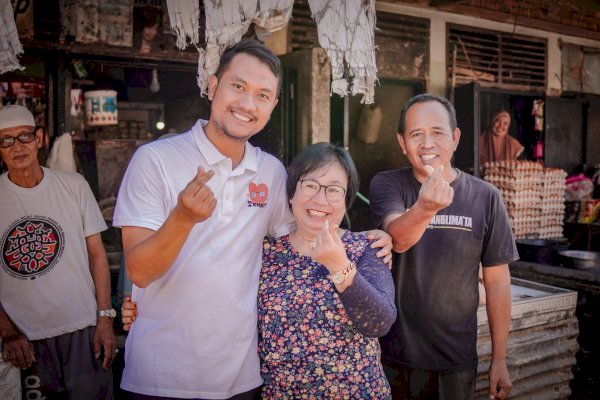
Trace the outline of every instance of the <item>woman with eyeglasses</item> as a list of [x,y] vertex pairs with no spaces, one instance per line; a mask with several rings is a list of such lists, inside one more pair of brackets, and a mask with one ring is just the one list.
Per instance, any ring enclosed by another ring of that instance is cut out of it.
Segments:
[[380,350],[377,337],[386,334],[395,319],[394,288],[391,274],[382,260],[377,257],[365,236],[338,227],[347,209],[351,206],[358,189],[358,174],[349,153],[341,147],[326,143],[317,143],[306,148],[294,159],[288,169],[287,192],[291,208],[298,228],[287,236],[265,240],[258,296],[259,351],[264,382],[263,397],[267,399],[312,398],[390,399],[390,390],[380,362]]
[[[285,236],[265,239],[263,249],[263,264],[260,276],[258,294],[259,354],[261,358],[261,372],[264,382],[262,397],[266,399],[391,399],[390,389],[380,361],[380,348],[377,338],[387,333],[396,317],[393,280],[389,270],[364,234],[350,232],[339,227],[347,208],[351,206],[358,189],[358,174],[349,153],[343,148],[327,143],[317,143],[308,147],[295,157],[288,169],[287,192],[291,209],[297,224],[296,230]],[[123,306],[123,322],[128,325],[135,320],[135,305],[127,301]]]

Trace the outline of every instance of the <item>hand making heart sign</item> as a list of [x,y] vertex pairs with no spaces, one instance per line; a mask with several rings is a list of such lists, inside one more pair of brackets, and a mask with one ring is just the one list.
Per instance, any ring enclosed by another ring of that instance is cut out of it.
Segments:
[[176,208],[184,218],[193,223],[201,222],[209,218],[212,214],[216,206],[217,201],[210,187],[206,184],[214,175],[214,171],[210,170],[206,171],[201,167],[199,167],[196,175],[179,194]]
[[311,244],[310,253],[311,258],[323,265],[327,268],[330,273],[334,273],[345,268],[349,263],[343,243],[337,232],[339,226],[336,224],[329,225],[329,221],[324,221],[321,229]]
[[433,167],[426,165],[425,168],[429,176],[423,183],[419,192],[418,200],[423,208],[437,212],[447,207],[452,203],[454,191],[450,184],[441,176],[444,170],[444,166],[438,166],[434,171]]

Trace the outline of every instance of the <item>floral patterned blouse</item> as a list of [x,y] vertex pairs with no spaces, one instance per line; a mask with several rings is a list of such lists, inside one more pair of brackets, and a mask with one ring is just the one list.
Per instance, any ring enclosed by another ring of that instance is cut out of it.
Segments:
[[263,250],[263,266],[261,271],[258,298],[259,352],[261,359],[261,373],[264,380],[263,399],[391,399],[390,390],[380,362],[380,349],[377,337],[385,334],[395,320],[394,287],[390,272],[383,262],[375,256],[376,250],[370,249],[368,240],[362,235],[346,231],[341,238],[345,246],[348,258],[357,265],[357,273],[351,286],[342,293],[338,293],[325,266],[296,252],[291,245],[288,236],[265,240]]

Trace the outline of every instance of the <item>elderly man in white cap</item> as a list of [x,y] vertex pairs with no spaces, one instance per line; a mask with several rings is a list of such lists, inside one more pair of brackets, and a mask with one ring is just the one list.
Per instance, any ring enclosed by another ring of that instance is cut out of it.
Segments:
[[95,199],[86,181],[78,174],[47,169],[39,165],[37,153],[42,144],[42,130],[36,130],[33,116],[24,106],[10,105],[0,110],[0,155],[8,170],[0,176],[0,300],[0,334],[3,360],[23,369],[22,380],[23,398],[97,399],[113,399],[113,390],[111,364],[116,350],[112,322],[116,312],[111,307],[109,268],[100,233],[107,228]]

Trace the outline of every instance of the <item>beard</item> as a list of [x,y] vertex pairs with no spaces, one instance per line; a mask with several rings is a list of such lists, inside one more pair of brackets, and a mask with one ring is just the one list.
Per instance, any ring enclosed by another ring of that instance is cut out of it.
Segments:
[[220,135],[224,136],[233,141],[244,143],[246,142],[258,132],[251,133],[247,135],[243,136],[237,136],[228,131],[225,126],[217,121],[210,122],[208,123],[212,123],[215,128],[218,135]]

